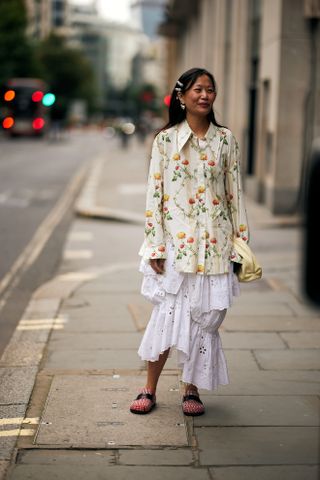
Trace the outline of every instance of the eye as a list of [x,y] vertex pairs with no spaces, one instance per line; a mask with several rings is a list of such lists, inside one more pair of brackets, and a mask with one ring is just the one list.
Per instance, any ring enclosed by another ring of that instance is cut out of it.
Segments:
[[199,92],[201,92],[201,89],[198,87],[197,87],[193,90],[198,93]]

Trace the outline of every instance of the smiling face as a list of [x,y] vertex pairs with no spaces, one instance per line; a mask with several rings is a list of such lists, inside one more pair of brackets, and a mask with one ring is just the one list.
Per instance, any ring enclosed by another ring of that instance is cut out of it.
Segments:
[[179,96],[181,102],[185,104],[186,110],[187,115],[198,116],[202,117],[207,116],[212,109],[213,103],[215,99],[216,95],[211,79],[205,74],[198,77],[193,85],[187,90]]

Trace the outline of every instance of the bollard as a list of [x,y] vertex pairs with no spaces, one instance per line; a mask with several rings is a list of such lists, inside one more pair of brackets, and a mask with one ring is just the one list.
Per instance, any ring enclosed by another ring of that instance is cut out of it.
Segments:
[[313,142],[310,160],[310,166],[306,181],[305,212],[305,233],[304,237],[305,243],[303,268],[304,272],[304,290],[309,300],[320,307],[320,218],[320,137]]

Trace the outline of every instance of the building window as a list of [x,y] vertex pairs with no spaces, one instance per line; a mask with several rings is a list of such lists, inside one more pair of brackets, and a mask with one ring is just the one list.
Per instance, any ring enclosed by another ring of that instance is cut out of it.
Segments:
[[53,26],[57,27],[65,25],[64,24],[65,3],[65,0],[53,0],[52,5],[52,22]]

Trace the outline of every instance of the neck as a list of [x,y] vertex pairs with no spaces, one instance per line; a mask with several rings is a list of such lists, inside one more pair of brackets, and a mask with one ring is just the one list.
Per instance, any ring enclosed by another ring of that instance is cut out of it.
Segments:
[[187,113],[186,118],[188,123],[191,129],[195,134],[196,136],[200,138],[204,137],[208,129],[210,123],[207,117],[201,117],[189,115]]

